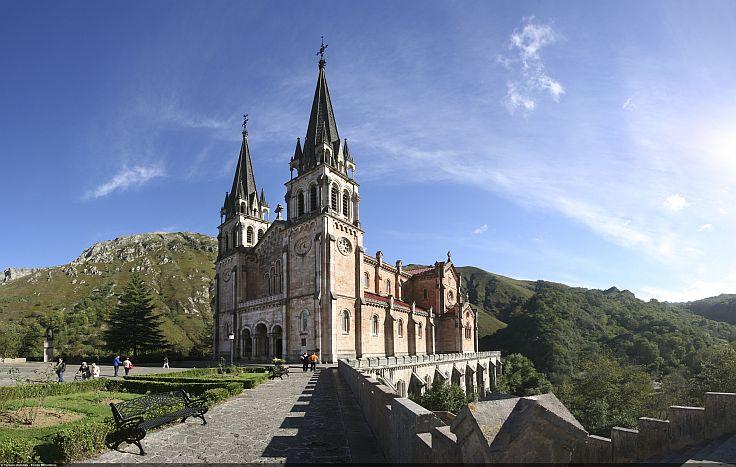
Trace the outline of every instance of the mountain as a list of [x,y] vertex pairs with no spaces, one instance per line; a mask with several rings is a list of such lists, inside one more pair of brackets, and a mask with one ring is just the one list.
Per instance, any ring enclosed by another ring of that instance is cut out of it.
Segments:
[[[0,353],[11,353],[6,347],[20,346],[20,354],[41,357],[43,332],[49,325],[57,330],[57,350],[79,355],[93,355],[104,352],[101,347],[101,331],[105,317],[116,303],[115,295],[127,281],[132,271],[138,271],[149,287],[158,310],[163,318],[163,332],[173,351],[187,355],[195,351],[203,352],[210,344],[206,337],[212,314],[210,304],[217,244],[214,238],[199,233],[148,233],[122,237],[94,244],[69,264],[35,270],[26,275],[0,283],[0,319],[4,324],[0,338]],[[12,341],[11,330],[19,335],[20,342]]]
[[[641,366],[654,375],[668,374],[689,364],[702,351],[717,344],[736,340],[736,325],[707,319],[692,313],[685,304],[661,303],[655,300],[645,302],[636,298],[631,292],[613,287],[605,291],[572,287],[545,281],[521,281],[490,273],[474,267],[461,267],[460,270],[471,304],[479,309],[480,350],[500,350],[506,353],[521,353],[530,358],[538,369],[544,372],[556,383],[564,382],[577,370],[582,360],[592,355],[609,354],[627,363]],[[503,322],[504,326],[488,326],[487,314]]]
[[736,324],[736,294],[722,294],[717,296],[695,301],[689,302],[682,304],[687,310],[693,313],[713,320]]

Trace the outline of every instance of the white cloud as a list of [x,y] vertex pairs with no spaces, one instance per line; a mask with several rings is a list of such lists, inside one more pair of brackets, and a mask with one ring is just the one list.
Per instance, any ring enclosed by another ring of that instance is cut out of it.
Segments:
[[476,235],[482,234],[488,230],[488,225],[486,224],[484,224],[478,227],[479,228],[474,229],[472,233]]
[[702,232],[713,229],[713,225],[709,223],[707,223],[702,225],[701,225],[698,230],[698,232]]
[[628,111],[634,111],[637,107],[636,105],[632,100],[630,96],[624,103],[621,108]]
[[511,113],[520,108],[525,114],[533,111],[536,106],[536,100],[540,92],[547,92],[554,101],[558,103],[565,90],[564,86],[558,81],[551,77],[547,71],[540,52],[542,48],[558,41],[558,35],[549,24],[536,23],[533,17],[523,18],[523,26],[520,31],[514,30],[509,39],[508,48],[512,51],[512,56],[501,56],[497,58],[498,62],[512,74],[512,78],[507,84],[506,105]]
[[664,199],[664,203],[665,207],[670,210],[674,212],[681,211],[686,207],[690,205],[686,198],[679,194],[673,194]]
[[697,300],[718,295],[724,293],[736,293],[736,272],[728,274],[725,278],[718,280],[700,280],[688,281],[687,285],[677,289],[669,289],[653,287],[644,287],[640,290],[636,291],[637,296],[644,299],[655,298],[659,300],[674,302],[681,302]]
[[115,191],[124,190],[130,187],[136,187],[141,186],[146,183],[155,178],[164,176],[164,172],[161,166],[139,166],[141,165],[130,168],[124,168],[110,179],[87,193],[86,198],[88,199],[92,198],[94,199],[107,196]]

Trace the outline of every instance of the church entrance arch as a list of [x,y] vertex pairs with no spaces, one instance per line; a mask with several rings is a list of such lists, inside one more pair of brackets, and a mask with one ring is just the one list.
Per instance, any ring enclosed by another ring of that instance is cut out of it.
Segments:
[[283,358],[282,347],[283,332],[280,325],[274,326],[272,331],[273,353],[275,358]]
[[269,346],[266,324],[260,323],[256,326],[255,331],[256,336],[255,339],[255,357],[262,360],[267,359],[269,354],[268,350]]

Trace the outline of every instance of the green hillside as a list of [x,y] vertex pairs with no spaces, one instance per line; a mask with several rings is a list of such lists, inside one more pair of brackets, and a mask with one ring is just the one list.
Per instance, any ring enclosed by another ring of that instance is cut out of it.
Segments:
[[690,302],[682,305],[691,312],[709,319],[726,322],[732,324],[736,324],[736,294],[722,294],[717,296]]
[[61,351],[74,355],[94,355],[102,353],[101,334],[105,317],[116,303],[115,295],[127,281],[132,271],[139,271],[151,290],[156,305],[163,318],[163,331],[172,350],[187,355],[210,346],[206,337],[212,315],[210,301],[216,253],[216,240],[208,236],[194,233],[147,233],[123,237],[95,244],[69,264],[38,270],[31,274],[0,285],[0,319],[5,324],[0,333],[0,353],[11,354],[14,345],[18,354],[40,357],[42,353],[42,336],[45,328],[51,326],[57,330],[57,346]]

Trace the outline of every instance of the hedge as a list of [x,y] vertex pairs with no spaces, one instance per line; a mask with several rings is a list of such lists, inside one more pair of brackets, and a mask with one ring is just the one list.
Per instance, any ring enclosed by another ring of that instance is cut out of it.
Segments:
[[116,382],[105,379],[94,379],[80,382],[56,383],[45,383],[29,384],[21,386],[12,386],[0,387],[0,401],[33,397],[41,394],[48,396],[62,395],[99,390],[109,390],[110,385]]
[[107,437],[114,429],[114,424],[111,418],[101,421],[92,421],[61,429],[51,438],[55,449],[55,461],[60,462],[69,462],[88,458],[92,454],[106,447],[105,442]]
[[262,382],[268,379],[269,375],[264,373],[256,375],[252,378],[247,379],[235,378],[217,378],[195,377],[178,377],[156,378],[155,375],[127,376],[124,381],[143,381],[148,382],[153,381],[165,383],[214,383],[218,384],[225,383],[236,383],[241,384],[244,389],[251,389]]
[[0,463],[6,464],[21,463],[37,463],[40,461],[35,450],[37,440],[26,438],[11,438],[0,441]]
[[[164,379],[183,377],[202,377],[217,376],[221,375],[219,368],[195,368],[179,372],[139,375],[131,376],[134,378]],[[228,375],[253,374],[268,373],[269,369],[265,367],[237,367],[224,367],[224,373]]]
[[123,390],[130,392],[143,394],[149,392],[153,393],[183,390],[192,395],[201,395],[208,389],[222,388],[227,390],[231,394],[238,394],[246,387],[242,381],[232,382],[170,382],[127,379],[121,382],[121,386]]

